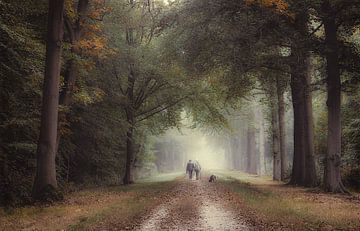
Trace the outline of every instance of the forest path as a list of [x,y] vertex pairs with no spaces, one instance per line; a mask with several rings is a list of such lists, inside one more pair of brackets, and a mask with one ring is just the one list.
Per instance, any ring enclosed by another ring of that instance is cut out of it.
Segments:
[[225,191],[218,187],[217,183],[210,183],[207,176],[203,176],[201,180],[191,180],[186,178],[181,179],[169,198],[150,212],[147,216],[145,216],[139,226],[135,230],[143,231],[150,230],[235,230],[253,230],[245,221],[241,215],[230,209],[232,201],[228,196],[229,196]]

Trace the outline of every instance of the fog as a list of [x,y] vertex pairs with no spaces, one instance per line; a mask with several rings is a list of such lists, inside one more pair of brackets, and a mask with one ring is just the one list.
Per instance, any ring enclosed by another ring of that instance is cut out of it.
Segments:
[[207,134],[199,129],[194,129],[184,128],[180,130],[174,129],[169,131],[161,138],[166,139],[170,139],[179,145],[182,149],[182,156],[183,154],[182,162],[178,164],[185,168],[185,164],[186,164],[188,160],[197,160],[201,164],[202,168],[207,169],[223,169],[227,168],[226,164],[226,160],[224,147],[215,142],[216,136]]
[[[264,109],[263,105],[251,103],[247,107],[243,107],[241,111],[233,111],[228,114],[228,127],[220,131],[215,132],[208,128],[193,128],[192,123],[189,119],[183,118],[182,125],[180,128],[169,130],[162,135],[154,138],[153,152],[155,159],[155,164],[158,172],[164,172],[185,171],[185,167],[188,160],[198,160],[204,170],[219,169],[236,170],[259,175],[271,175],[274,163],[272,149],[271,121],[269,116]],[[292,150],[288,149],[288,162],[292,162]],[[288,144],[293,139],[289,134],[287,138]],[[289,122],[288,130],[290,134],[292,129]]]

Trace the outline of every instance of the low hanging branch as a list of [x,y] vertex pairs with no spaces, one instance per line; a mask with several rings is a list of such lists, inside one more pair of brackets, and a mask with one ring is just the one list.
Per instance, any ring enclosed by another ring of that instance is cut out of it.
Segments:
[[135,123],[143,121],[159,113],[172,107],[176,105],[187,98],[189,97],[187,96],[180,98],[175,101],[170,103],[167,105],[160,104],[147,111],[141,113],[135,116],[135,117],[146,116],[144,117],[135,121],[137,122]]

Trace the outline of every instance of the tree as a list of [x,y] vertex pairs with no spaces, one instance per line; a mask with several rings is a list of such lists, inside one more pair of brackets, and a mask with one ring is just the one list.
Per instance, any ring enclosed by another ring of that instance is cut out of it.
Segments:
[[285,106],[284,97],[286,84],[288,76],[284,74],[284,72],[265,69],[263,74],[259,79],[261,86],[261,90],[264,92],[268,99],[267,101],[271,116],[271,125],[273,160],[273,180],[284,181],[285,179],[285,175],[287,168],[286,136],[285,129]]
[[45,71],[44,81],[42,111],[40,133],[37,154],[37,170],[33,190],[33,197],[37,200],[45,200],[52,199],[57,188],[56,169],[55,159],[56,155],[57,126],[58,122],[59,89],[62,44],[63,38],[63,26],[64,0],[49,0],[48,24]]
[[[158,36],[171,24],[171,18],[167,16],[166,8],[162,3],[149,1],[150,2],[139,2],[130,0],[114,3],[113,4],[117,9],[112,16],[122,22],[119,28],[119,23],[112,21],[107,23],[107,33],[113,42],[112,46],[116,49],[123,49],[125,55],[115,55],[106,60],[104,67],[104,71],[110,72],[111,75],[116,78],[117,85],[122,99],[120,103],[125,114],[127,123],[126,134],[126,157],[125,170],[123,180],[123,184],[130,184],[134,183],[134,168],[137,160],[136,156],[137,152],[134,147],[136,146],[136,134],[143,123],[147,123],[150,119],[162,114],[178,114],[172,110],[180,103],[188,97],[188,92],[180,92],[186,88],[182,87],[184,79],[181,72],[178,71],[176,65],[164,59],[164,55],[160,53],[160,45]],[[177,115],[173,119],[178,120]],[[177,75],[178,79],[174,78]]]
[[286,112],[285,106],[284,97],[286,85],[286,82],[281,80],[280,76],[278,74],[276,77],[276,87],[278,111],[279,131],[279,135],[280,147],[279,147],[281,159],[281,181],[284,181],[286,177],[288,161],[287,160],[287,152],[286,135],[285,111]]
[[[298,46],[302,43],[295,42],[292,47],[292,53],[291,60],[292,58],[291,71],[291,81],[292,99],[294,115],[294,156],[292,174],[290,183],[295,185],[308,186],[315,186],[317,183],[315,167],[314,152],[313,140],[314,138],[313,129],[312,106],[309,69],[310,59],[308,52],[303,50]],[[306,25],[307,21],[302,21],[305,19],[299,19],[302,26]]]
[[[326,191],[333,192],[347,192],[341,180],[341,173],[342,137],[341,114],[341,72],[339,56],[340,58],[340,46],[338,36],[338,30],[342,23],[345,24],[345,27],[350,27],[354,25],[352,19],[359,16],[358,9],[355,5],[347,5],[347,3],[338,3],[334,1],[327,0],[323,0],[319,8],[320,17],[324,26],[325,43],[324,52],[326,60],[326,75],[327,90],[328,126],[327,149],[324,172],[324,186]],[[347,10],[349,12],[343,13],[343,9]]]
[[281,178],[282,167],[281,150],[280,127],[279,118],[280,118],[279,111],[276,109],[279,107],[279,103],[277,98],[276,95],[277,87],[276,85],[272,87],[274,88],[270,88],[270,96],[271,105],[270,103],[271,111],[271,118],[272,136],[272,140],[273,162],[273,180],[281,181]]
[[341,121],[340,117],[341,99],[341,93],[340,70],[338,56],[339,58],[337,39],[337,27],[335,18],[333,17],[334,11],[329,1],[325,0],[322,5],[323,11],[325,13],[323,20],[325,31],[325,36],[327,68],[327,90],[328,97],[327,101],[328,113],[328,129],[327,152],[324,173],[324,185],[326,191],[335,192],[344,192],[344,186],[342,185],[340,172],[341,160]]
[[[83,36],[84,32],[84,25],[86,22],[89,4],[89,0],[79,0],[76,5],[75,16],[70,16],[68,12],[64,20],[66,29],[71,47],[72,56],[80,55],[80,47],[79,43]],[[60,104],[66,106],[70,105],[75,83],[78,70],[78,64],[75,58],[73,57],[66,63],[66,68],[64,80],[64,85],[61,91],[60,96]],[[74,12],[73,6],[70,6],[69,12]]]
[[247,146],[246,144],[247,150],[246,149],[247,159],[247,163],[246,168],[248,173],[253,174],[257,174],[258,167],[257,164],[256,146],[255,133],[255,129],[251,126],[253,125],[249,125],[247,131]]

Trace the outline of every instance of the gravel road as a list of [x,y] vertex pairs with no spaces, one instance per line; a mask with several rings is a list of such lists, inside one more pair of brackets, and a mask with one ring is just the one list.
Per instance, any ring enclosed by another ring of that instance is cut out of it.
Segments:
[[194,180],[184,179],[180,180],[178,185],[173,192],[169,192],[171,196],[147,215],[136,229],[140,231],[159,230],[204,230],[208,231],[235,230],[254,230],[247,224],[240,214],[236,214],[234,210],[230,209],[231,200],[227,200],[225,193],[217,187],[216,183],[209,183],[206,176],[199,180]]

